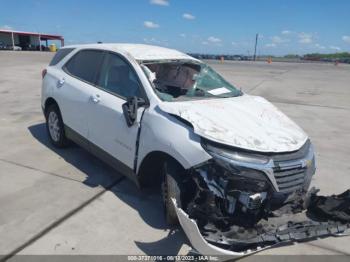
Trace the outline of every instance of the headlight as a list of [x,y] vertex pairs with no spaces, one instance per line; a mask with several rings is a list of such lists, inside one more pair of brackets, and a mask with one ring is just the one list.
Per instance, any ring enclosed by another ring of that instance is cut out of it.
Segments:
[[209,144],[205,144],[204,148],[208,151],[208,153],[214,157],[226,158],[227,160],[231,160],[253,164],[266,164],[270,161],[269,157],[259,155],[240,152],[235,151],[222,148],[215,147]]

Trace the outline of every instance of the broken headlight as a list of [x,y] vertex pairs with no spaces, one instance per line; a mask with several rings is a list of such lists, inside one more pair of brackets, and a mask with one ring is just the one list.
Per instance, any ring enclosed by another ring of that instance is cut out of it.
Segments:
[[270,160],[270,158],[266,156],[259,155],[242,152],[232,150],[223,148],[216,147],[209,144],[205,144],[204,147],[208,153],[214,157],[215,158],[231,160],[238,162],[242,162],[251,164],[255,164],[262,165],[267,164]]
[[216,173],[220,178],[219,180],[225,181],[227,186],[227,193],[233,190],[234,191],[261,192],[268,191],[271,185],[270,180],[263,171],[271,161],[269,157],[240,151],[221,147],[218,147],[208,143],[203,143],[203,146],[208,153],[212,156],[214,161],[217,165],[212,166],[215,171],[208,172],[214,177]]

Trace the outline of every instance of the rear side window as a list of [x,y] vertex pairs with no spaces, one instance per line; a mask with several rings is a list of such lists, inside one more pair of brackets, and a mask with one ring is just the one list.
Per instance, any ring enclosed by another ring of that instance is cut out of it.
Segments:
[[75,49],[73,48],[62,48],[64,49],[59,49],[51,61],[49,65],[49,66],[53,66],[57,64],[65,57],[71,52]]
[[94,50],[84,50],[79,52],[70,59],[66,64],[64,68],[66,72],[89,83],[94,84],[95,82],[96,76],[102,62],[104,53],[102,51]]

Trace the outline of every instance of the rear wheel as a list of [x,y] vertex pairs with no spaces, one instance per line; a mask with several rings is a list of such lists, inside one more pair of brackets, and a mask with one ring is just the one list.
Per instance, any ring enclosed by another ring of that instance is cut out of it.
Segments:
[[62,119],[59,108],[56,104],[50,104],[46,111],[46,127],[51,143],[56,147],[63,148],[61,147],[66,147],[68,144],[68,140],[65,135],[64,129],[64,125]]
[[174,161],[168,161],[164,164],[163,173],[162,191],[163,199],[164,209],[166,221],[169,225],[178,225],[179,221],[177,215],[176,210],[171,199],[173,198],[176,200],[177,206],[181,208],[181,191],[179,185],[181,174],[181,170],[182,170],[181,166]]

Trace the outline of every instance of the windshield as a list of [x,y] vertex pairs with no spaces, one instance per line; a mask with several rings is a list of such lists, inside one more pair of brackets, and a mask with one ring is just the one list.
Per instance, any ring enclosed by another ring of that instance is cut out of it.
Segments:
[[229,83],[209,66],[201,63],[187,62],[185,61],[179,62],[147,63],[143,64],[142,68],[148,77],[154,88],[158,96],[164,101],[172,101],[191,100],[209,98],[225,98],[238,96],[242,94],[241,91]]

